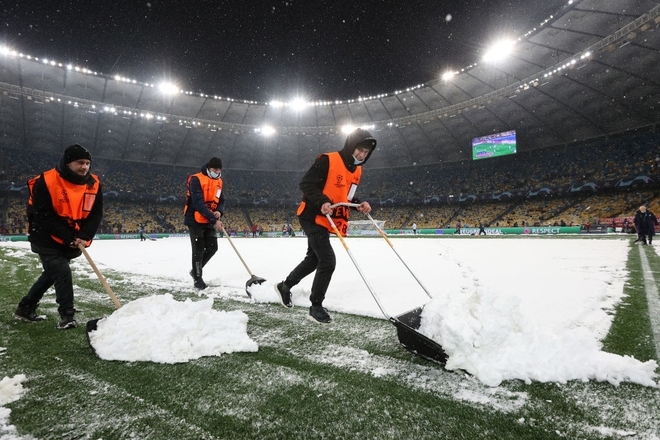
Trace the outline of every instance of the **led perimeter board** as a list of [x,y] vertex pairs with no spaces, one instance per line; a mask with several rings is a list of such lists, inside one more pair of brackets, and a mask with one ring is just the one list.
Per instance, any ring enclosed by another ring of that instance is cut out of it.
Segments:
[[503,132],[475,138],[472,139],[472,156],[474,160],[489,158],[513,154],[517,153],[516,138],[516,131],[514,130]]

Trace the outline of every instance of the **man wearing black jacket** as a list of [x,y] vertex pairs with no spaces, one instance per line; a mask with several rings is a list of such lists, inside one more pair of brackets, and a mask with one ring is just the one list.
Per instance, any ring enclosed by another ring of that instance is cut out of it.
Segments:
[[187,189],[186,202],[184,210],[184,224],[188,226],[192,249],[192,269],[190,273],[194,280],[194,287],[198,289],[205,289],[207,285],[202,278],[202,269],[214,255],[218,248],[216,231],[222,231],[223,225],[220,219],[224,213],[225,205],[225,199],[223,191],[223,182],[221,178],[222,160],[217,157],[213,157],[201,168],[200,172],[189,176],[187,180]]
[[297,212],[301,226],[307,237],[308,243],[306,256],[284,281],[277,284],[275,288],[283,305],[289,308],[293,307],[290,289],[296,285],[305,277],[315,271],[310,297],[311,305],[308,317],[311,321],[325,324],[332,321],[326,310],[322,305],[335,268],[336,261],[329,234],[334,231],[325,215],[330,215],[340,234],[346,235],[348,225],[349,209],[344,206],[330,208],[333,204],[349,202],[359,204],[358,210],[368,214],[371,210],[369,203],[360,201],[354,196],[362,174],[362,167],[373,153],[377,143],[367,130],[358,129],[347,136],[343,149],[338,152],[325,153],[318,156],[299,184],[304,196]]
[[647,238],[649,246],[652,243],[653,237],[655,234],[655,228],[658,224],[658,221],[655,215],[644,205],[642,205],[637,212],[634,219],[635,226],[639,237],[637,241],[642,241],[642,245],[647,245]]
[[90,246],[103,217],[103,205],[101,185],[98,176],[90,173],[91,163],[91,154],[82,146],[75,144],[67,148],[57,166],[28,181],[29,195],[28,205],[29,239],[32,251],[38,254],[42,264],[43,272],[20,302],[14,314],[17,319],[32,322],[44,321],[45,316],[36,314],[36,310],[44,294],[51,286],[55,285],[56,301],[61,319],[57,325],[58,329],[69,329],[78,326],[75,320],[74,297],[70,260],[82,255],[78,245]]

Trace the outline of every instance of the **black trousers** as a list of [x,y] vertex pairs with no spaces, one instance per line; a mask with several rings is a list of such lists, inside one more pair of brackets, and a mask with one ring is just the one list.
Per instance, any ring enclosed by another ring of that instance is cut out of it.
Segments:
[[211,225],[189,225],[188,227],[192,250],[192,272],[195,279],[202,278],[202,269],[214,255],[217,251],[218,247],[216,231]]
[[330,242],[330,233],[324,228],[300,218],[301,226],[306,234],[308,245],[306,254],[304,258],[291,272],[283,282],[290,288],[296,285],[305,277],[316,270],[311,291],[310,300],[313,306],[321,306],[324,299],[336,265],[336,259],[334,251]]
[[54,285],[58,307],[58,313],[63,314],[74,311],[74,295],[72,281],[72,275],[70,267],[70,258],[60,255],[39,253],[43,269],[43,272],[20,302],[19,305],[24,306],[36,305],[42,298],[48,289]]

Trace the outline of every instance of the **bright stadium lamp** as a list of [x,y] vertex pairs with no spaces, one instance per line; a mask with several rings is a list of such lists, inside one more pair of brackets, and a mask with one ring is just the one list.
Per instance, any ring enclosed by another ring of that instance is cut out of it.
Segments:
[[443,73],[441,78],[445,81],[448,81],[455,76],[455,72],[451,71],[446,71],[448,72]]
[[309,104],[304,99],[300,98],[297,98],[289,102],[289,107],[297,111],[301,111],[305,109]]
[[265,125],[261,127],[260,131],[262,135],[267,136],[271,136],[275,134],[276,132],[275,128],[271,126],[267,125]]
[[180,93],[180,91],[176,85],[172,83],[168,82],[161,82],[158,87],[161,92],[168,95],[172,95]]
[[512,51],[514,45],[514,41],[506,39],[503,39],[493,44],[486,52],[483,58],[483,62],[496,62],[506,58]]
[[355,130],[357,128],[351,124],[346,124],[341,127],[341,130],[343,134],[349,134]]

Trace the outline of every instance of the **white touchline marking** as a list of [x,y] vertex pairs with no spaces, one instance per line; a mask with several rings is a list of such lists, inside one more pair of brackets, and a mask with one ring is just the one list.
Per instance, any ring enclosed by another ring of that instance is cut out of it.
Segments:
[[640,245],[639,249],[645,286],[645,290],[648,304],[649,314],[656,351],[656,358],[660,359],[660,297],[657,286],[650,267],[648,260],[642,247]]

